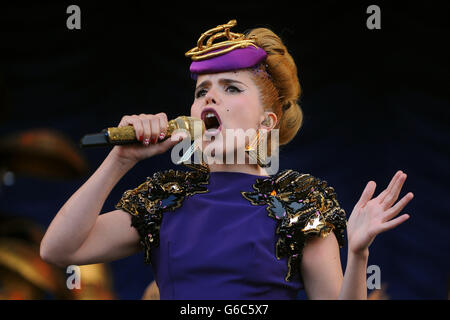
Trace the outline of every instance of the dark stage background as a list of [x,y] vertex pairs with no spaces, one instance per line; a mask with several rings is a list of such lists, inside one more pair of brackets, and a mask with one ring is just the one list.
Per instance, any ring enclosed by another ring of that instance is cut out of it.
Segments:
[[[340,203],[349,216],[368,180],[377,182],[376,195],[384,189],[398,169],[409,174],[399,198],[411,191],[416,196],[403,210],[412,217],[396,229],[378,236],[370,249],[369,265],[375,264],[381,268],[381,280],[389,299],[446,299],[450,275],[449,244],[450,201],[449,194],[450,113],[449,109],[448,36],[449,4],[444,2],[396,3],[324,1],[256,3],[199,2],[184,4],[169,3],[162,5],[149,1],[107,3],[77,2],[13,4],[0,6],[0,137],[30,129],[49,128],[61,133],[76,145],[82,135],[117,125],[123,115],[166,112],[170,118],[189,112],[193,97],[193,83],[188,74],[189,61],[183,54],[195,45],[200,34],[208,29],[236,18],[239,25],[232,30],[240,33],[254,27],[269,27],[282,37],[297,62],[303,93],[300,101],[304,112],[304,124],[295,139],[280,151],[280,169],[290,168],[322,178],[336,189]],[[2,215],[31,219],[45,229],[65,201],[78,189],[103,161],[109,149],[79,150],[89,165],[89,173],[74,179],[47,179],[17,174],[13,182],[0,186],[0,211]],[[139,254],[110,264],[115,294],[119,299],[139,299],[152,279],[151,268],[143,264],[143,255]],[[139,163],[115,186],[101,212],[112,211],[123,191],[136,186],[155,171],[176,167],[170,162],[170,152]],[[81,30],[68,30],[66,7],[75,3],[81,7]],[[381,7],[381,30],[368,30],[366,7],[375,3]],[[341,250],[343,269],[346,264],[346,247]]]

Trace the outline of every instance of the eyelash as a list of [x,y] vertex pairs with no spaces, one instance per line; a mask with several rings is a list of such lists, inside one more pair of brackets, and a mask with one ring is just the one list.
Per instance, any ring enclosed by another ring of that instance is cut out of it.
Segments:
[[[227,90],[231,88],[235,91],[233,92],[231,93],[239,93],[243,91],[243,90],[240,89],[234,86],[229,86],[224,90]],[[204,95],[199,95],[204,92],[206,93],[207,91],[205,89],[201,89],[199,90],[198,90],[195,96],[196,98],[200,98],[202,96]]]

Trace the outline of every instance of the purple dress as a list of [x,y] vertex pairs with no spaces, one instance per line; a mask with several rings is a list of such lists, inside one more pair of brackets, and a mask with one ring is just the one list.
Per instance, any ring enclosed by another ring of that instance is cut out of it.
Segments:
[[[255,205],[243,196],[242,191],[252,191],[252,187],[258,179],[264,180],[270,177],[234,172],[210,172],[205,185],[197,184],[196,192],[192,194],[181,192],[184,184],[191,187],[192,180],[175,178],[163,180],[154,178],[149,180],[136,189],[127,191],[117,207],[126,210],[134,216],[133,224],[138,230],[143,240],[141,242],[147,249],[148,259],[151,263],[161,299],[231,299],[295,299],[302,286],[301,276],[297,273],[287,282],[285,278],[288,271],[288,254],[283,255],[283,241],[280,237],[284,230],[289,230],[288,225],[283,229],[281,225],[288,220],[276,219],[268,215],[267,205]],[[155,209],[148,204],[159,203],[159,216]],[[164,191],[167,196],[150,197]],[[167,199],[163,201],[146,201],[163,198]],[[299,200],[294,203],[298,207],[303,200]],[[279,250],[276,241],[281,241]],[[261,199],[268,199],[267,195],[263,195]],[[302,231],[299,240],[306,233]],[[276,251],[282,256],[279,260]],[[283,215],[289,210],[284,208]],[[272,191],[272,200],[276,192]],[[299,263],[293,265],[299,269]],[[297,254],[291,254],[295,259]],[[172,209],[167,210],[172,204]],[[267,203],[263,201],[257,204]]]

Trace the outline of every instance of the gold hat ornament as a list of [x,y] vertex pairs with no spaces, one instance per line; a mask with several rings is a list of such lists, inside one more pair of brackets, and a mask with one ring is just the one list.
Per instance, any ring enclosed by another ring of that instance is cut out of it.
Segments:
[[[227,24],[220,25],[205,32],[201,35],[197,42],[197,47],[193,48],[185,53],[185,57],[190,57],[194,61],[199,61],[212,58],[232,51],[239,48],[245,48],[252,45],[254,48],[258,48],[255,41],[254,37],[245,40],[245,34],[231,32],[230,29],[238,24],[236,20],[230,20]],[[224,37],[228,40],[217,43],[213,43],[214,41]],[[204,45],[204,42],[207,37],[209,38]],[[223,50],[218,50],[223,48]]]

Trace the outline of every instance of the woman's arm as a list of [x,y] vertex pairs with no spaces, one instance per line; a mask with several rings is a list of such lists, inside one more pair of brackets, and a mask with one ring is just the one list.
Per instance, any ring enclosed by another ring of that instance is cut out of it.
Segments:
[[99,262],[106,252],[113,252],[115,247],[119,249],[115,255],[118,257],[133,253],[136,249],[139,238],[136,230],[130,227],[130,221],[129,214],[118,210],[98,216],[105,201],[112,189],[122,177],[134,165],[130,162],[121,162],[116,156],[114,148],[104,161],[91,177],[74,193],[59,211],[51,223],[41,243],[40,251],[42,258],[46,261],[62,266],[70,264],[85,264]]
[[368,254],[368,250],[366,254],[356,254],[349,252],[347,258],[347,265],[345,273],[344,278],[338,299],[343,300],[367,300],[367,272]]
[[304,249],[301,267],[305,288],[308,298],[313,299],[367,299],[366,274],[370,245],[378,234],[396,227],[408,219],[410,215],[404,214],[394,219],[413,197],[412,192],[406,195],[394,205],[407,176],[401,171],[397,171],[387,188],[376,197],[372,199],[376,186],[375,182],[369,182],[364,190],[347,223],[348,245],[348,255],[346,271],[343,277],[339,254],[339,247],[333,232],[324,239],[316,238],[309,239]]
[[367,299],[366,278],[368,255],[359,255],[348,253],[347,265],[345,275],[343,275],[340,258],[339,248],[337,240],[333,232],[324,239],[318,237],[310,238],[307,242],[303,254],[301,269],[304,281],[305,291],[309,299],[333,300],[342,299],[346,300],[361,299]]
[[117,182],[139,161],[164,152],[179,142],[182,135],[177,140],[174,136],[160,143],[156,143],[158,138],[164,138],[159,134],[167,134],[167,117],[163,112],[155,115],[124,116],[118,127],[130,125],[134,127],[137,139],[144,142],[144,145],[115,146],[97,170],[69,199],[59,211],[51,223],[41,243],[40,252],[42,258],[46,261],[62,266],[73,264],[79,265],[110,261],[128,256],[138,251],[139,236],[137,231],[131,225],[131,216],[123,210],[117,210],[98,216],[106,199]]
[[326,238],[314,237],[310,237],[307,241],[303,253],[301,265],[301,273],[303,278],[303,282],[306,294],[308,298],[314,300],[318,299],[325,300],[331,299],[332,300],[338,299],[343,280],[343,274],[341,264],[338,242],[334,233],[330,233]]

